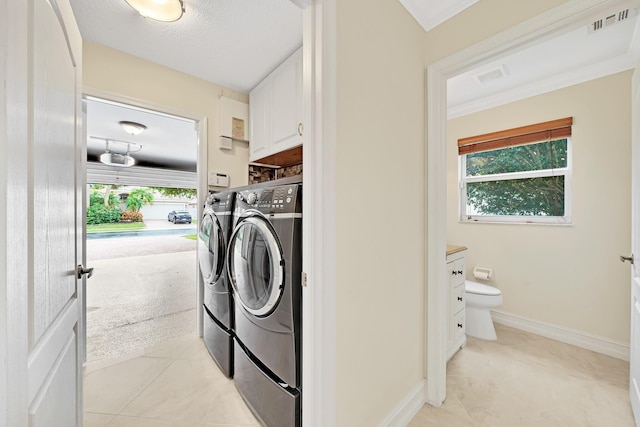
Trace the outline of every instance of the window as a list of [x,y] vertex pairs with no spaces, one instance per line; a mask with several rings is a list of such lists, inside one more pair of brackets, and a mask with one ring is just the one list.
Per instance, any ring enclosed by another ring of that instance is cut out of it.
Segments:
[[571,222],[570,208],[571,168],[571,132],[572,117],[458,140],[460,160],[460,220],[467,222],[495,222],[550,223],[566,224]]

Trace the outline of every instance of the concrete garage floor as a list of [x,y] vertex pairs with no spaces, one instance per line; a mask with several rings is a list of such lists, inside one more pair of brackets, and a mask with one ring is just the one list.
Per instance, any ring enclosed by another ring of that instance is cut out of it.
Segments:
[[[157,236],[153,237],[134,237],[87,240],[87,264],[94,269],[94,274],[87,282],[87,365],[109,360],[133,357],[145,349],[176,338],[195,333],[196,307],[196,242],[180,236]],[[168,223],[157,222],[156,227],[177,228],[181,226]]]

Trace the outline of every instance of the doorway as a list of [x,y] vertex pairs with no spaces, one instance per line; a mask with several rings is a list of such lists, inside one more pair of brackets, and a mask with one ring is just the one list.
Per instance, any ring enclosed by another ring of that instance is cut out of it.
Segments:
[[[198,124],[196,120],[148,108],[94,96],[85,96],[88,196],[86,257],[95,270],[93,278],[87,282],[86,303],[87,351],[85,364],[106,364],[144,354],[145,350],[166,341],[197,333],[198,279],[195,237],[200,204],[197,197],[199,161],[198,142]],[[176,212],[183,212],[184,221],[176,221]],[[121,217],[117,223],[115,217],[104,213],[117,212]],[[122,165],[123,158],[128,157],[133,166]]]
[[447,287],[444,257],[447,240],[446,223],[447,190],[446,192],[447,161],[446,150],[447,130],[447,81],[451,78],[497,60],[515,51],[520,51],[568,30],[581,27],[592,15],[603,11],[609,5],[602,1],[592,1],[579,4],[573,3],[559,7],[429,66],[427,83],[428,105],[427,133],[428,137],[427,157],[426,162],[428,167],[427,188],[427,197],[429,209],[427,222],[428,236],[428,262],[427,305],[428,309],[427,352],[426,366],[428,379],[426,397],[428,403],[439,406],[446,396],[446,334],[440,333],[445,329],[446,321]]

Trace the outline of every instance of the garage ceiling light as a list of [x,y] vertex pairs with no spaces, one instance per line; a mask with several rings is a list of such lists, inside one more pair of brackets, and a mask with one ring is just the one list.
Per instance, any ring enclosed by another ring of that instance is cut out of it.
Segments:
[[183,0],[125,0],[128,4],[144,17],[145,17],[164,22],[169,22],[176,21],[181,18],[185,10]]
[[120,121],[119,123],[124,130],[128,133],[132,135],[137,135],[141,133],[147,129],[148,128],[144,125],[136,122],[126,121]]

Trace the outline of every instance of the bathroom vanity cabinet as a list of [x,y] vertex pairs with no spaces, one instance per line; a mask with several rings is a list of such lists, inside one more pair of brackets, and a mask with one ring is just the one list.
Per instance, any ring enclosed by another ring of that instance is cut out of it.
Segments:
[[467,248],[462,246],[455,246],[449,245],[447,248],[447,254],[446,258],[447,266],[447,275],[449,282],[448,332],[447,349],[447,360],[451,359],[456,352],[466,344],[465,326],[465,260]]

